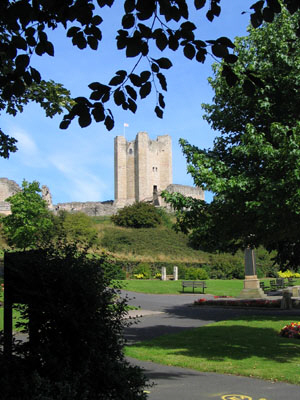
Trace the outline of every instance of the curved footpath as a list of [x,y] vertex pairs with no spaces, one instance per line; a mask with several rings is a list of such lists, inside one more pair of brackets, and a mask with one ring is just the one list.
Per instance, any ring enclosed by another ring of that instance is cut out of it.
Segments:
[[[149,393],[148,398],[150,400],[258,400],[300,400],[300,386],[283,383],[275,383],[268,381],[237,376],[198,372],[193,370],[162,365],[129,358],[130,362],[143,368],[146,375],[154,385],[148,389]],[[174,333],[215,322],[240,316],[251,315],[267,315],[271,316],[290,315],[299,320],[299,310],[257,309],[244,309],[204,307],[191,307],[192,302],[200,297],[213,298],[209,295],[190,294],[174,295],[151,295],[139,293],[122,291],[122,296],[127,296],[131,305],[140,306],[139,310],[128,312],[131,317],[139,316],[139,322],[126,329],[125,336],[129,344],[138,341],[150,339],[165,334]]]

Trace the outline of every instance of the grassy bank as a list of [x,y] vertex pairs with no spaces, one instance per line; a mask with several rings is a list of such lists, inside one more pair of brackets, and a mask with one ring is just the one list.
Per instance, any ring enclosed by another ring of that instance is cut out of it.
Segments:
[[211,372],[222,373],[289,382],[295,384],[300,384],[300,340],[280,337],[278,333],[283,326],[293,321],[288,317],[247,317],[240,319],[223,321],[173,335],[165,335],[153,340],[126,347],[126,355],[135,358],[172,366],[188,368],[204,372]]

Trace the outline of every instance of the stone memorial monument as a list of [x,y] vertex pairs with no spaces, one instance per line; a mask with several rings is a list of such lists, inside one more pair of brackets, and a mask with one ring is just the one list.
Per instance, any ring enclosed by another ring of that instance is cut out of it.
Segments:
[[256,272],[256,266],[255,253],[253,249],[248,246],[245,250],[245,274],[244,287],[239,296],[239,298],[265,298],[266,296],[262,289],[260,287]]

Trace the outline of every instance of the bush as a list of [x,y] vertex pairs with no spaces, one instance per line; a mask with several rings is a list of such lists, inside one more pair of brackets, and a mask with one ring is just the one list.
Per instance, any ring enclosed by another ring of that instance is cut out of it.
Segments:
[[111,217],[112,221],[117,225],[125,227],[138,228],[149,228],[157,226],[161,224],[162,220],[161,216],[157,210],[154,205],[142,202],[138,202],[131,205],[118,210],[117,214],[116,214]]
[[201,268],[188,267],[187,269],[186,267],[184,279],[189,280],[203,280],[208,279],[208,274],[205,269]]
[[300,278],[300,273],[296,273],[296,272],[289,270],[287,270],[283,272],[281,271],[278,272],[278,276],[281,278]]
[[6,400],[11,399],[34,400],[46,399],[51,400],[76,400],[129,399],[138,400],[147,398],[143,391],[145,379],[139,368],[131,366],[126,360],[123,353],[123,331],[127,324],[124,318],[126,311],[126,300],[119,297],[117,289],[109,287],[111,281],[103,272],[107,259],[104,255],[99,259],[92,258],[85,253],[78,253],[76,246],[69,245],[62,248],[26,253],[17,253],[10,255],[12,264],[20,267],[18,271],[8,269],[5,281],[5,290],[12,286],[24,303],[17,306],[24,320],[19,324],[27,335],[29,331],[28,317],[30,318],[31,338],[30,342],[20,343],[16,342],[13,349],[13,355],[8,361],[0,351],[0,377],[1,399]]
[[[102,264],[102,270],[105,278],[109,280],[109,281],[116,280],[122,280],[126,279],[126,273],[125,268],[124,268],[122,263],[117,261],[111,257],[110,257],[104,252],[100,255],[99,259]],[[104,259],[105,262],[102,262],[101,259]]]
[[210,279],[243,279],[245,275],[244,259],[241,257],[233,256],[226,254],[222,254],[218,255],[211,255],[209,258],[209,263],[204,265],[203,267],[208,273]]
[[92,218],[85,214],[81,212],[72,213],[64,210],[60,210],[58,215],[54,217],[54,236],[60,239],[65,238],[67,242],[72,243],[77,243],[81,246],[87,246],[91,247],[99,244],[98,236],[98,232],[95,224]]
[[[135,277],[138,279],[150,279],[151,277],[151,268],[149,264],[147,263],[140,263],[133,269],[132,273],[133,277]],[[138,278],[134,275],[142,275]]]

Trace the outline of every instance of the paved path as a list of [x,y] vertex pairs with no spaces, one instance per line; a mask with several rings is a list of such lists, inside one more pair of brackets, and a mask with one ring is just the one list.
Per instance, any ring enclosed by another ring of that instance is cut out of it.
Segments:
[[[146,374],[154,386],[149,388],[149,400],[239,400],[300,400],[300,386],[281,383],[276,383],[243,377],[210,373],[203,373],[186,369],[161,365],[149,362],[145,362],[133,359],[128,360],[144,369]],[[165,334],[174,333],[226,319],[248,315],[261,315],[270,316],[291,314],[291,320],[295,319],[299,320],[299,310],[285,310],[217,308],[211,307],[191,307],[193,301],[204,295],[151,295],[129,292],[122,292],[122,295],[130,298],[129,304],[142,307],[136,312],[131,312],[132,317],[137,314],[142,316],[139,323],[134,325],[126,330],[125,335],[129,343],[153,338]],[[295,364],[295,368],[299,368],[300,374],[300,366]],[[212,297],[208,295],[204,297]]]

